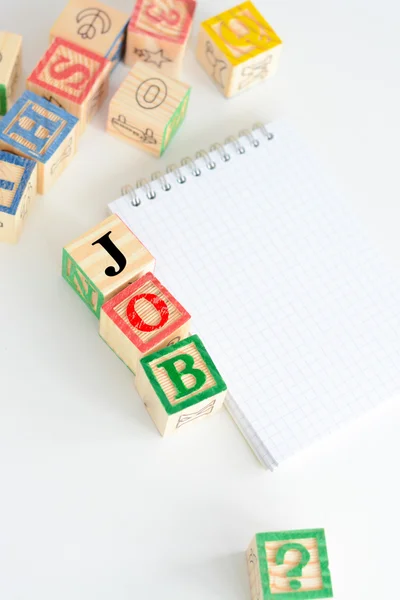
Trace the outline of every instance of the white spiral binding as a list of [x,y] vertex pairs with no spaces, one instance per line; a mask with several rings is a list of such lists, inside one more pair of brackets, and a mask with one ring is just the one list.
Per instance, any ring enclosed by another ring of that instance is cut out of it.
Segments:
[[183,184],[188,180],[183,171],[189,171],[188,176],[200,177],[202,172],[196,161],[202,159],[207,169],[212,170],[216,168],[217,164],[211,157],[209,152],[214,152],[217,151],[222,161],[227,162],[231,159],[231,155],[228,151],[228,147],[232,146],[238,155],[244,154],[246,149],[242,142],[242,138],[246,138],[251,147],[255,148],[259,147],[261,142],[253,133],[260,133],[266,137],[267,141],[271,141],[274,137],[272,133],[268,131],[265,125],[261,123],[256,123],[251,130],[248,129],[240,131],[238,136],[231,136],[226,139],[224,144],[215,143],[210,147],[210,151],[202,150],[196,152],[195,159],[188,157],[183,158],[180,165],[173,164],[168,166],[165,174],[160,171],[153,173],[150,180],[143,178],[137,181],[135,187],[128,185],[124,186],[121,190],[122,195],[129,195],[132,206],[136,207],[140,205],[142,201],[136,192],[139,190],[144,193],[147,199],[152,200],[156,198],[157,194],[151,184],[155,182],[159,183],[162,191],[166,192],[170,191],[172,186],[165,175],[173,174],[178,184]]

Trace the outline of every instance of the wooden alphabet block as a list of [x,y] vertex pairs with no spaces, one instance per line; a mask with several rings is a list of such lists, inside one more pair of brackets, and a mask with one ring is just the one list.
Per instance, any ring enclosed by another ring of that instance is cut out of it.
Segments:
[[146,273],[154,270],[155,260],[138,239],[122,221],[119,217],[112,215],[77,239],[63,248],[62,275],[95,315],[99,318],[102,305],[130,283],[139,278]]
[[250,583],[252,600],[270,600],[277,598],[284,600],[303,600],[333,597],[333,593],[326,546],[325,534],[323,528],[314,530],[305,530],[256,534],[249,547],[246,554]]
[[145,355],[160,349],[188,335],[190,324],[190,316],[187,312],[157,279],[150,272],[143,277],[127,287],[103,305],[100,318],[100,335],[109,346],[122,360],[135,375],[139,361]]
[[136,387],[148,411],[161,435],[165,435],[173,432],[190,423],[215,412],[222,407],[227,391],[225,383],[200,339],[196,334],[143,358],[140,363],[136,380]]
[[122,58],[125,42],[126,32],[129,16],[122,12],[95,0],[70,0],[51,29],[50,36],[50,41],[58,37],[71,42],[103,57],[108,59],[115,66]]
[[195,0],[138,0],[128,27],[125,57],[125,63],[130,66],[140,60],[146,63],[163,74],[179,79],[181,73],[183,61],[187,43],[192,25],[196,4]]
[[76,151],[77,127],[78,119],[64,110],[31,92],[26,91],[18,100],[0,123],[0,148],[37,161],[38,171],[38,179],[37,190],[41,195],[48,190],[71,161]]
[[282,47],[282,43],[280,39],[256,8],[251,1],[246,1],[232,9],[222,13],[202,23],[200,33],[197,50],[197,58],[207,72],[225,96],[230,97],[257,84],[275,73]]
[[113,64],[103,57],[62,39],[56,38],[27,80],[27,89],[56,104],[79,119],[78,129],[80,134],[84,131],[86,125],[96,113],[100,107],[108,92],[109,75]]
[[164,75],[160,75],[147,65],[139,62],[132,69],[112,99],[109,108],[107,131],[117,137],[157,156],[162,155],[183,122],[187,109],[191,88],[187,85]]
[[5,115],[12,105],[15,95],[16,85],[22,69],[22,37],[16,34],[7,32],[0,32],[0,115]]
[[0,151],[0,242],[16,243],[19,239],[26,216],[30,208],[32,201],[36,195],[37,179],[37,168],[36,163],[32,160],[15,155],[4,151]]

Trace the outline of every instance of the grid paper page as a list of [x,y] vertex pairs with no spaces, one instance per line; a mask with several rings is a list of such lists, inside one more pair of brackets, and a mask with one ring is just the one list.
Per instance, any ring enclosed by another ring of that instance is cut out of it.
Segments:
[[311,155],[287,124],[278,123],[268,128],[275,136],[270,142],[259,132],[260,146],[254,149],[244,137],[245,154],[239,156],[231,146],[232,159],[224,164],[215,152],[216,170],[207,170],[202,160],[196,161],[203,174],[195,178],[186,166],[187,183],[179,185],[171,174],[172,191],[165,192],[155,183],[156,198],[148,201],[143,190],[137,192],[143,203],[137,209],[131,206],[129,197],[121,198],[110,205],[156,257],[156,274],[192,315],[193,328],[201,337],[224,377],[230,391],[228,407],[260,459],[270,467],[396,392],[400,389],[400,286],[344,208],[344,204]]

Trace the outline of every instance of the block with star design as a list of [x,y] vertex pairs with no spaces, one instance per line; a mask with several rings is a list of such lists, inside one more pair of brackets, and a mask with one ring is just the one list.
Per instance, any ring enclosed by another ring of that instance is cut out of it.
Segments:
[[285,600],[307,600],[333,597],[332,585],[327,552],[325,534],[323,528],[313,530],[300,530],[279,532],[257,533],[251,542],[246,554],[252,600],[271,600],[278,598]]
[[163,436],[173,432],[191,423],[216,412],[223,406],[227,391],[227,387],[200,338],[196,334],[147,356],[141,360],[135,382],[138,392],[157,428]]
[[100,108],[108,92],[109,77],[112,67],[112,63],[103,57],[65,40],[56,37],[27,80],[27,89],[39,95],[61,107],[79,119],[78,132],[82,134],[88,123]]
[[20,236],[24,222],[29,211],[33,200],[36,196],[37,178],[37,168],[36,163],[32,160],[15,155],[4,151],[0,151],[0,242],[16,243]]
[[222,93],[227,97],[231,97],[258,84],[276,72],[283,43],[251,1],[247,1],[202,23],[197,48],[197,58]]
[[125,54],[125,63],[130,66],[134,65],[137,61],[142,61],[150,65],[161,73],[176,78],[180,77],[186,47],[192,25],[196,4],[196,0],[138,0],[128,27]]
[[186,114],[191,89],[188,85],[164,75],[159,74],[143,62],[136,63],[112,99],[109,108],[107,131],[122,140],[138,147],[156,156],[161,156],[182,124]]
[[61,108],[29,91],[25,91],[0,123],[0,148],[34,160],[38,167],[38,178],[37,189],[38,193],[43,194],[47,191],[69,164],[76,152],[78,119]]
[[129,19],[129,15],[96,0],[70,0],[67,4],[52,28],[50,34],[50,43],[56,38],[67,40],[89,51],[108,59],[114,67],[122,58],[126,35],[126,30]]
[[21,73],[22,63],[22,37],[18,34],[7,32],[0,32],[0,115],[5,115],[12,105],[16,94],[17,81]]

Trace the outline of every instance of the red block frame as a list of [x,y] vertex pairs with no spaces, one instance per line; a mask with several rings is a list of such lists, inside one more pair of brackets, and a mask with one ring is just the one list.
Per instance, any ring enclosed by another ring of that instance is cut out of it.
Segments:
[[184,44],[190,31],[196,7],[196,0],[175,0],[181,2],[189,7],[189,13],[182,28],[180,36],[171,38],[161,34],[157,34],[137,26],[137,22],[140,16],[142,10],[143,4],[146,0],[137,0],[131,19],[128,26],[128,30],[138,32],[162,40],[179,44]]

